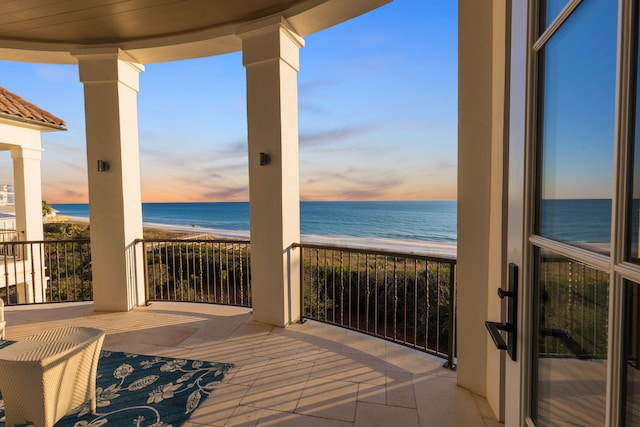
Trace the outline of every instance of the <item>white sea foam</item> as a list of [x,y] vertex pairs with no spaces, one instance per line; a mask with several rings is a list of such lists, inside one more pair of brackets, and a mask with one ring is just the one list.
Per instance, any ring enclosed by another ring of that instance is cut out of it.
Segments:
[[457,244],[453,243],[395,239],[363,237],[339,236],[301,235],[301,243],[328,245],[353,248],[373,250],[381,250],[401,253],[406,254],[427,255],[444,258],[457,259]]

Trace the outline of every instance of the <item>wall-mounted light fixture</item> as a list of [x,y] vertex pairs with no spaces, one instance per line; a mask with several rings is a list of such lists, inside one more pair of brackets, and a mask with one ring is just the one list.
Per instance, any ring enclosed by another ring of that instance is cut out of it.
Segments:
[[100,172],[104,172],[109,170],[110,166],[108,162],[103,160],[98,160],[97,163],[97,171]]
[[271,156],[269,154],[262,152],[260,152],[260,166],[262,166],[270,164],[271,160]]

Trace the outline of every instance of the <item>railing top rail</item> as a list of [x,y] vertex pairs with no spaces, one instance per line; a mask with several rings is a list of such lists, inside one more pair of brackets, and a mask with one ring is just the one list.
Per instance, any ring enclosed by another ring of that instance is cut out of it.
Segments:
[[346,247],[327,245],[311,244],[293,243],[291,247],[297,247],[305,249],[331,250],[364,254],[385,256],[389,257],[408,258],[427,261],[431,261],[445,263],[454,265],[458,262],[455,258],[451,258],[427,255],[380,250],[367,249],[351,247]]
[[178,238],[172,239],[135,239],[135,243],[215,243],[238,244],[248,244],[251,242],[248,240],[234,239],[200,239]]
[[17,245],[40,244],[48,244],[71,243],[90,243],[90,239],[68,239],[64,240],[48,240],[26,241],[22,241],[0,242],[0,245]]

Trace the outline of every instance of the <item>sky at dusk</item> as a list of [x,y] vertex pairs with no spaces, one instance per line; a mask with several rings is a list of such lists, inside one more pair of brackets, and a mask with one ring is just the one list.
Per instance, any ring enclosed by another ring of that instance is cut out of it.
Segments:
[[[300,50],[299,95],[300,168],[300,200],[417,200],[456,199],[457,126],[457,1],[396,0],[368,14],[305,38],[306,47]],[[138,103],[142,198],[144,202],[248,201],[248,176],[245,73],[240,52],[225,55],[177,62],[145,65],[146,71],[141,73]],[[66,121],[68,132],[42,133],[43,156],[42,161],[43,197],[48,203],[88,203],[83,93],[76,66],[23,63],[0,61],[0,85]],[[10,152],[0,150],[0,183],[13,182]]]

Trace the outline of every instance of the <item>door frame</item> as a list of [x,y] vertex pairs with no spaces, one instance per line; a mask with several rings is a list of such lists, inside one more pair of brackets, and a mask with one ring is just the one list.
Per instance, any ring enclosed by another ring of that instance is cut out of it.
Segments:
[[507,245],[507,263],[514,263],[519,266],[519,284],[518,313],[517,354],[516,361],[507,360],[505,368],[505,425],[534,425],[528,417],[530,411],[531,367],[530,346],[531,340],[531,279],[531,249],[525,238],[530,231],[533,218],[531,206],[533,199],[530,195],[533,174],[531,170],[535,153],[531,144],[535,110],[531,96],[535,79],[530,71],[536,68],[531,65],[532,58],[531,49],[533,36],[530,24],[530,15],[536,10],[530,1],[513,1],[511,7],[511,21],[507,26],[510,30],[510,49],[507,62],[509,66],[508,116],[505,120],[509,127],[508,140]]
[[[504,121],[509,125],[508,159],[507,261],[520,265],[519,275],[520,293],[518,312],[518,358],[516,362],[508,360],[505,369],[505,425],[536,426],[530,417],[533,381],[532,370],[534,311],[533,296],[534,246],[542,247],[609,272],[609,291],[606,418],[607,425],[618,425],[622,418],[623,350],[623,331],[624,283],[625,279],[640,283],[640,266],[624,261],[627,224],[627,197],[629,190],[629,148],[634,142],[629,134],[632,108],[640,108],[640,103],[633,81],[637,78],[634,61],[634,33],[639,31],[634,21],[633,0],[619,0],[618,5],[618,26],[614,150],[611,233],[612,243],[610,256],[602,255],[533,235],[535,214],[535,201],[538,128],[537,124],[538,102],[538,69],[536,48],[539,1],[512,1],[510,65],[508,117]],[[583,0],[570,0],[560,16],[557,25],[552,24],[547,31],[550,36],[571,13],[581,4]]]

